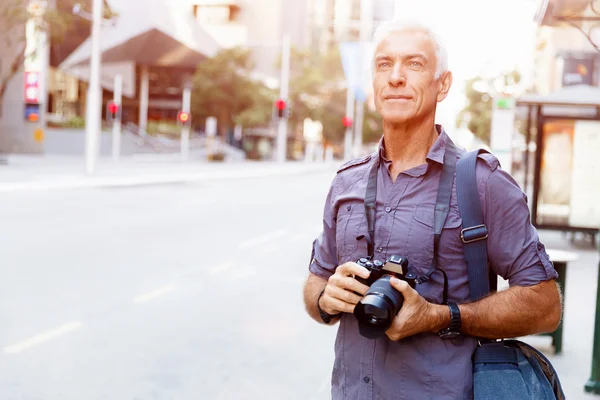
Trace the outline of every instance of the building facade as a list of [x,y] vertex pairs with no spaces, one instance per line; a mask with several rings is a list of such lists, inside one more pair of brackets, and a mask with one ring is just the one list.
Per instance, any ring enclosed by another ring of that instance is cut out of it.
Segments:
[[570,2],[555,0],[551,1],[545,0],[540,3],[535,19],[538,24],[534,57],[534,75],[533,80],[537,93],[544,95],[555,92],[564,87],[580,84],[595,86],[600,85],[600,27],[597,27],[597,21],[600,21],[600,14],[594,11],[591,0],[579,0]]

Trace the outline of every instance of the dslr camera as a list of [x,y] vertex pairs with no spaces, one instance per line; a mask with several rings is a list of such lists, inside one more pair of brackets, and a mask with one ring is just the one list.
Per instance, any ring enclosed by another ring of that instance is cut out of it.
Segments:
[[405,281],[414,289],[417,279],[416,274],[408,271],[409,260],[402,256],[392,255],[384,263],[378,260],[371,260],[367,258],[361,258],[356,262],[370,271],[370,277],[366,279],[355,277],[359,282],[369,286],[369,290],[356,306],[354,310],[354,314],[358,321],[360,334],[365,337],[371,339],[382,337],[391,325],[394,318],[402,307],[404,299],[401,293],[391,286],[390,278],[395,277]]

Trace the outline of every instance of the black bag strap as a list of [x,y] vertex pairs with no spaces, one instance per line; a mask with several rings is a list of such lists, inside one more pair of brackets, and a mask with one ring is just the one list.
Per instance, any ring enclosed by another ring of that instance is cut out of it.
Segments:
[[484,222],[480,196],[478,191],[476,177],[476,162],[479,154],[487,151],[480,149],[472,152],[465,153],[458,162],[456,169],[457,176],[456,180],[458,205],[462,220],[461,239],[464,245],[464,252],[467,265],[471,300],[476,301],[496,290],[497,282],[497,277],[488,266],[487,243],[488,231]]
[[456,169],[457,149],[453,142],[448,140],[444,154],[444,160],[439,185],[434,213],[434,244],[432,264],[428,272],[423,276],[419,278],[419,283],[427,282],[436,271],[441,271],[444,277],[443,302],[446,305],[448,296],[448,281],[447,274],[443,270],[438,268],[438,262],[439,242],[444,224],[449,212],[455,173]]
[[368,255],[371,260],[374,258],[374,249],[375,227],[376,202],[377,190],[377,185],[379,162],[377,158],[370,170],[368,184],[364,202],[368,229],[368,236],[364,238],[367,240]]

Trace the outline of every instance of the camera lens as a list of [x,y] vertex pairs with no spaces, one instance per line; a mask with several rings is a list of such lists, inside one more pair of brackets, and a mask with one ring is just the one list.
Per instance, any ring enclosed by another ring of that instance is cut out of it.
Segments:
[[359,330],[362,336],[373,339],[383,336],[385,332],[391,325],[393,319],[403,305],[403,295],[390,285],[390,276],[386,275],[373,283],[364,297],[359,302],[354,309],[354,313],[359,323]]

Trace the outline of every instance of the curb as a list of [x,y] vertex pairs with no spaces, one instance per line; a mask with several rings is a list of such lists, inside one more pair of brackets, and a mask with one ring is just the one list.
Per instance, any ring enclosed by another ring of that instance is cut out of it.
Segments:
[[205,182],[220,180],[257,179],[263,177],[285,176],[306,173],[313,173],[333,170],[334,166],[327,164],[321,164],[292,168],[261,168],[256,170],[222,171],[215,173],[202,172],[198,173],[158,174],[135,176],[75,177],[64,177],[60,179],[53,179],[33,181],[10,182],[0,183],[0,193],[34,191],[63,190],[99,188],[111,188],[190,183]]

